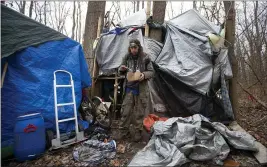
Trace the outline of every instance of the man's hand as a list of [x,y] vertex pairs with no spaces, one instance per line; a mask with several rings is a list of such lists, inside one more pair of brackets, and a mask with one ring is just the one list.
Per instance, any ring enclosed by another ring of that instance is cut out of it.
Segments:
[[126,71],[127,69],[128,68],[124,65],[121,65],[120,67],[120,71]]
[[142,72],[139,79],[139,81],[143,81],[145,78],[144,74]]

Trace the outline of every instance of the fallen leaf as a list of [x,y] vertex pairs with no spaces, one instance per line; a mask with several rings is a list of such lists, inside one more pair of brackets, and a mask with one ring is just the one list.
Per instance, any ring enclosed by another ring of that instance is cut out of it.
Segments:
[[254,137],[257,139],[255,140],[260,140],[261,137],[257,134],[254,134]]
[[233,160],[228,159],[224,161],[224,167],[239,167],[240,165],[241,164]]
[[120,164],[119,160],[115,159],[116,160],[111,160],[110,162],[111,166],[117,166],[115,167],[120,166]]
[[125,153],[125,146],[121,144],[118,144],[117,148],[117,152],[119,153],[123,153],[121,154]]

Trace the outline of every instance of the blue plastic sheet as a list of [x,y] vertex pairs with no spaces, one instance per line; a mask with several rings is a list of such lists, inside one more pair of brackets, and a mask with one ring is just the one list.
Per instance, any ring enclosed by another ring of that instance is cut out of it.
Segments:
[[[13,144],[13,130],[15,123],[17,117],[26,114],[40,112],[44,119],[46,128],[55,130],[54,98],[53,81],[53,72],[56,70],[65,70],[71,73],[74,81],[77,109],[80,105],[82,93],[82,88],[91,86],[91,79],[82,49],[79,43],[78,43],[68,38],[64,40],[47,42],[35,47],[29,47],[8,57],[8,69],[5,77],[4,84],[2,89],[1,108],[2,113],[1,114],[2,147],[8,146]],[[71,88],[58,88],[58,102],[66,102],[71,101]],[[59,119],[67,118],[73,116],[73,107],[69,106],[59,108]],[[59,123],[61,132],[69,131],[74,128],[74,122]],[[62,74],[58,74],[58,84],[65,83],[69,81],[68,75]],[[86,122],[82,122],[82,126],[86,126]]]

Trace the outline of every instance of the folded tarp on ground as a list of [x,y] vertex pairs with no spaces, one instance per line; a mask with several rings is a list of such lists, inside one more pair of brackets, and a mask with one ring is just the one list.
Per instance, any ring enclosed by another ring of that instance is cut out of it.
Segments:
[[202,161],[209,160],[213,160],[215,164],[222,164],[222,161],[226,159],[230,151],[230,149],[227,143],[237,149],[254,151],[258,151],[255,145],[255,139],[246,133],[243,132],[231,131],[224,125],[218,122],[211,122],[206,118],[201,115],[197,114],[190,117],[184,118],[180,117],[170,118],[165,122],[161,121],[156,122],[153,127],[154,134],[148,144],[140,151],[135,155],[129,165],[130,166],[180,166],[191,160]]

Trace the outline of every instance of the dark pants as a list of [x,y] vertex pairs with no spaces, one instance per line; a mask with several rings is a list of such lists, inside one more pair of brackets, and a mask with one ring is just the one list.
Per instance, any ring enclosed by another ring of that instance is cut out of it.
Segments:
[[121,111],[122,116],[121,118],[120,125],[119,123],[121,134],[122,132],[125,136],[129,131],[130,125],[132,124],[134,129],[133,129],[135,134],[137,135],[141,135],[141,131],[143,130],[143,121],[145,113],[145,107],[140,98],[138,95],[133,95],[132,91],[128,93],[126,93],[122,106]]

